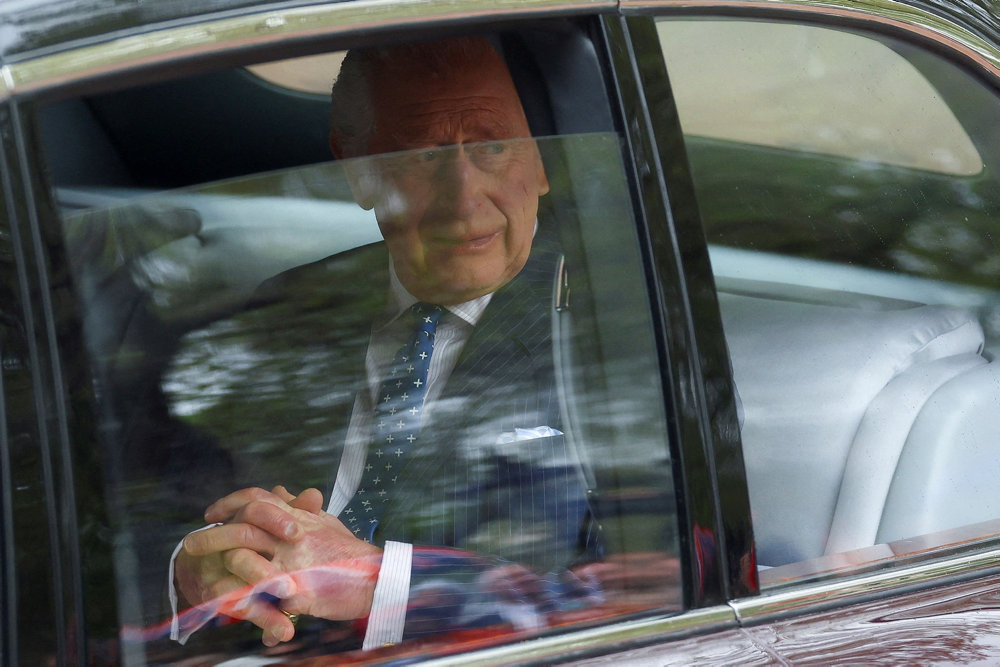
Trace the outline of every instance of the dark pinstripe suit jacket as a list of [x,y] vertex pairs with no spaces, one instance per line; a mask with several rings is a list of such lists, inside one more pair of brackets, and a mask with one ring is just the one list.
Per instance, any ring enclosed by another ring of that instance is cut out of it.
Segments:
[[[514,561],[544,572],[564,567],[584,552],[589,516],[584,488],[562,435],[503,444],[499,441],[516,430],[545,426],[562,431],[553,372],[551,330],[552,293],[559,253],[554,230],[540,226],[528,262],[518,277],[496,292],[460,356],[419,442],[400,473],[399,487],[376,533],[376,541],[395,540],[424,545],[455,547]],[[296,321],[319,315],[338,325],[324,344],[329,376],[349,385],[338,404],[323,409],[339,411],[340,443],[350,418],[352,397],[363,382],[364,357],[372,319],[383,309],[388,291],[388,255],[381,243],[289,271],[268,282],[259,292],[255,305],[260,313],[277,306],[283,315],[269,319],[276,338],[296,329]]]

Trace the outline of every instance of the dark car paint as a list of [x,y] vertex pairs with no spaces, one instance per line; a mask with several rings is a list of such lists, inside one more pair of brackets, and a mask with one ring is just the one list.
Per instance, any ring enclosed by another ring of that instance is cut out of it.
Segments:
[[584,665],[699,665],[848,664],[853,665],[950,664],[995,664],[1000,655],[1000,574],[989,577],[779,621],[665,643],[580,661]]
[[[303,0],[266,3],[255,0],[159,0],[152,2],[141,0],[7,0],[0,8],[0,62],[8,62],[33,52],[58,50],[132,32],[137,26],[144,29],[202,21],[211,16],[220,17],[251,8],[256,12],[279,7],[283,9],[330,3],[319,0]],[[1000,40],[1000,7],[990,0],[910,0],[907,4],[927,10],[995,42]]]
[[[263,4],[257,0],[159,0],[153,3],[140,0],[11,0],[0,6],[0,57],[7,61],[15,60],[15,56],[43,50],[50,51],[131,33],[137,28],[147,30],[155,26],[178,25],[190,22],[199,22],[212,15],[222,15],[245,8],[261,11],[278,3]],[[319,3],[306,1],[280,3],[283,7],[302,6]]]

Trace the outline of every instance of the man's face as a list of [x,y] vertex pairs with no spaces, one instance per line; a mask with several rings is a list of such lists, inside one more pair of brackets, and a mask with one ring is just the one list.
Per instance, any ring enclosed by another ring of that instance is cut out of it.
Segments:
[[412,150],[404,155],[375,158],[378,184],[373,199],[376,217],[393,259],[396,274],[408,291],[421,300],[445,305],[463,302],[496,291],[521,271],[530,253],[539,197],[548,191],[548,183],[515,89],[499,56],[483,65],[467,67],[444,80],[415,77],[394,69],[372,85],[375,131],[368,144],[369,155]]

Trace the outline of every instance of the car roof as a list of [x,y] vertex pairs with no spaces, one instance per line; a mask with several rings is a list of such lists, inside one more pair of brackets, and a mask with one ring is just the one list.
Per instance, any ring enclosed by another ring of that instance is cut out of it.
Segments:
[[0,61],[17,60],[19,55],[52,50],[62,50],[63,46],[80,45],[112,38],[118,34],[129,33],[138,27],[156,27],[179,26],[215,15],[222,18],[235,12],[246,13],[246,8],[254,7],[256,11],[263,11],[337,2],[343,0],[287,0],[278,2],[257,0],[3,0],[0,4]]
[[[247,7],[262,12],[271,10],[350,1],[345,0],[65,0],[4,0],[0,5],[0,63],[16,61],[34,55],[113,38],[117,35],[134,32],[136,28],[150,28],[176,26],[201,20],[214,15],[221,18],[234,13],[246,13]],[[900,4],[933,14],[994,43],[1000,43],[1000,5],[992,0],[895,0]],[[824,5],[856,6],[863,11],[879,4],[870,0],[825,0]],[[454,3],[457,12],[480,4],[480,9],[489,9],[490,2],[467,1]],[[783,5],[820,4],[818,0],[787,0]],[[742,7],[753,6],[755,0],[744,0]],[[656,4],[664,9],[672,3],[668,0]],[[773,3],[768,0],[756,0],[763,7]],[[677,5],[682,6],[685,2],[678,0]]]

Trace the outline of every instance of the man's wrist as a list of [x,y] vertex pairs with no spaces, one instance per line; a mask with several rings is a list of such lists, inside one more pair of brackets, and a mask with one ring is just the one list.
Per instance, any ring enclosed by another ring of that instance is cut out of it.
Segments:
[[374,587],[371,607],[362,649],[368,650],[398,643],[402,640],[408,602],[412,554],[412,545],[404,543],[388,541],[384,547],[380,570]]
[[[168,598],[171,609],[171,615],[170,638],[183,644],[194,631],[182,632],[179,626],[179,593],[180,587],[177,581],[176,562],[184,547],[184,540],[182,539],[177,544],[170,557],[168,569]],[[197,529],[188,534],[205,530],[222,524],[214,523]],[[188,602],[188,607],[196,603]]]

